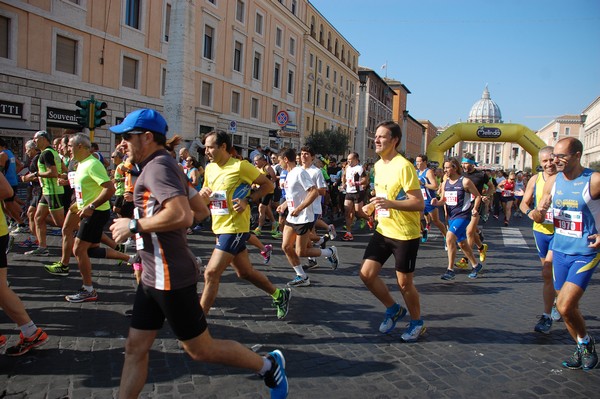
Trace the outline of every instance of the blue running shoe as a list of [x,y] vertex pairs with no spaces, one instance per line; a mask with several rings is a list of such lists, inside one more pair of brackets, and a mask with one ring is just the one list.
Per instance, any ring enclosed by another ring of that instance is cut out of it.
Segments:
[[267,357],[272,363],[271,369],[265,374],[264,379],[265,384],[270,388],[271,399],[283,399],[287,398],[288,392],[288,382],[285,371],[285,359],[281,351],[277,350],[268,353]]
[[421,242],[423,243],[427,242],[428,238],[428,229],[426,228],[422,231],[422,235]]
[[388,334],[390,332],[395,328],[397,321],[401,320],[405,316],[407,312],[406,308],[403,307],[398,304],[395,305],[398,307],[391,311],[386,310],[385,317],[379,328],[379,331],[384,334]]
[[405,332],[401,335],[401,339],[405,342],[416,342],[419,336],[425,333],[426,329],[424,325],[423,320],[411,320]]
[[472,272],[467,276],[471,279],[476,279],[481,271],[483,267],[484,266],[480,263],[479,263],[474,267],[472,268]]

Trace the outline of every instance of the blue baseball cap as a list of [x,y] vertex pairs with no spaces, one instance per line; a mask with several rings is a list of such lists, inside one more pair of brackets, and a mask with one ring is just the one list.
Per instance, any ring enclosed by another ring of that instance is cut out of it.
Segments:
[[166,136],[168,130],[168,126],[166,121],[161,114],[154,110],[148,109],[139,109],[128,114],[124,120],[119,124],[109,128],[110,131],[116,134],[121,134],[136,130],[142,129],[148,131],[161,134]]

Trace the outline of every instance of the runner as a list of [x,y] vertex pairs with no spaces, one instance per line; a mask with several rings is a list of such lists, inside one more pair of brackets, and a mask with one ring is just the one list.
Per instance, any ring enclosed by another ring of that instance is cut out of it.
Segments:
[[[437,192],[439,188],[439,184],[432,169],[429,168],[427,164],[428,160],[427,155],[421,154],[416,157],[415,163],[422,194],[424,199],[425,207],[423,213],[426,220],[430,218],[433,223],[440,231],[444,240],[447,234],[447,230],[444,224],[440,221],[438,208],[432,205],[431,204],[431,200],[437,196]],[[423,230],[422,242],[426,242],[429,232],[430,224],[429,221]]]
[[346,195],[344,201],[346,228],[346,232],[342,238],[345,241],[353,241],[352,228],[355,216],[357,221],[360,219],[368,220],[370,229],[374,227],[372,218],[365,214],[362,209],[364,201],[365,193],[364,188],[368,186],[368,177],[363,168],[359,163],[359,157],[357,152],[351,152],[348,156],[347,164],[344,170],[342,179],[345,189]]
[[125,361],[122,371],[119,393],[119,398],[138,398],[147,379],[150,349],[166,318],[185,351],[195,360],[226,364],[252,370],[263,377],[266,385],[270,387],[272,399],[287,398],[288,385],[285,373],[285,359],[280,351],[276,350],[262,357],[234,341],[213,339],[209,332],[205,316],[197,298],[198,269],[194,257],[187,245],[186,229],[192,224],[193,216],[189,203],[186,178],[175,161],[164,148],[168,126],[163,117],[154,110],[144,109],[131,112],[121,124],[110,128],[113,133],[122,135],[126,151],[132,162],[139,164],[143,168],[135,186],[136,219],[120,218],[115,220],[111,230],[116,240],[122,242],[135,233],[141,234],[136,244],[144,265],[142,280],[137,289],[130,328],[125,348]]
[[380,332],[386,334],[393,330],[397,322],[406,315],[407,309],[395,302],[386,285],[379,275],[383,266],[390,256],[394,256],[397,282],[411,318],[409,325],[401,336],[402,341],[413,342],[426,331],[421,315],[419,294],[414,284],[414,273],[421,234],[420,229],[420,213],[424,208],[424,203],[417,174],[413,165],[396,150],[403,136],[399,125],[392,121],[379,123],[375,135],[375,150],[381,159],[375,164],[375,179],[374,186],[376,195],[365,208],[367,214],[372,214],[375,210],[378,223],[377,227],[364,253],[360,274],[363,283],[386,308],[385,317],[379,328]]
[[498,182],[498,187],[501,191],[501,195],[500,200],[504,214],[504,225],[505,227],[509,226],[512,211],[513,203],[515,199],[515,182],[516,180],[514,171],[508,174],[508,178],[499,183]]

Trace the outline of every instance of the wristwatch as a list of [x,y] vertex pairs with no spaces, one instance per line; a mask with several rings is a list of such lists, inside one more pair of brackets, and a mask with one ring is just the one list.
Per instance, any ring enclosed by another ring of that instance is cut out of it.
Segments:
[[96,208],[94,204],[92,203],[91,202],[88,206],[93,212]]
[[528,209],[525,214],[528,215],[534,210],[532,209]]
[[130,232],[134,234],[138,233],[138,220],[136,219],[131,219],[129,223],[129,228]]

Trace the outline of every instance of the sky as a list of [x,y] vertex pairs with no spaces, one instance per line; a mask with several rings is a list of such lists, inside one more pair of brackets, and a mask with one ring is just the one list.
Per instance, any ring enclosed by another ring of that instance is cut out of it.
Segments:
[[360,54],[359,65],[373,69],[381,76],[401,81],[409,90],[407,109],[415,119],[428,119],[437,126],[465,122],[474,103],[480,99],[486,84],[494,102],[499,105],[504,123],[519,123],[537,131],[559,115],[580,113],[600,95],[600,0],[309,0],[319,11]]

